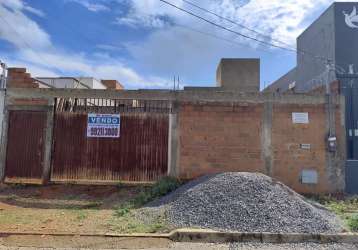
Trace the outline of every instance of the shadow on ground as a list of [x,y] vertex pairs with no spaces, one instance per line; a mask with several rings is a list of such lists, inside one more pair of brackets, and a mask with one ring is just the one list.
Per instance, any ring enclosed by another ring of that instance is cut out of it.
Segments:
[[135,196],[139,194],[143,188],[143,186],[99,186],[77,185],[50,185],[48,186],[0,185],[0,203],[24,208],[57,209],[112,209],[119,205],[119,204],[127,202]]

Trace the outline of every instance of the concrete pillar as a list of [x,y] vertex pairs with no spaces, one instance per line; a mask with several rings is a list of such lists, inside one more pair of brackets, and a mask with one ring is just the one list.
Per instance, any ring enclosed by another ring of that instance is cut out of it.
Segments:
[[[345,130],[343,125],[343,132],[339,135],[343,138],[337,138],[337,152],[329,152],[327,148],[326,153],[326,177],[330,184],[331,191],[334,192],[344,191],[345,187],[345,161],[346,153],[345,146],[346,148],[345,139]],[[326,117],[326,129],[327,139],[330,131],[332,136],[337,136],[336,129],[336,110],[337,104],[340,105],[340,111],[341,115],[345,120],[345,104],[344,106],[345,99],[337,95],[326,95],[326,103],[325,107]],[[343,120],[343,124],[345,123]]]
[[50,106],[47,112],[46,127],[45,126],[44,137],[45,142],[44,149],[43,172],[42,176],[42,180],[44,184],[46,184],[50,181],[51,169],[51,162],[53,146],[53,137],[54,117],[54,100],[52,99],[48,101]]
[[264,103],[263,117],[262,122],[262,131],[261,140],[262,152],[262,156],[264,160],[266,174],[271,177],[273,173],[272,167],[273,169],[272,144],[272,128],[273,108],[273,104],[270,100]]
[[169,114],[169,126],[168,147],[168,176],[175,177],[179,177],[179,158],[180,154],[179,149],[179,115],[177,111],[178,111],[177,104],[173,104],[173,113]]
[[3,182],[5,177],[5,173],[7,148],[7,143],[8,127],[9,115],[9,111],[5,108],[3,112],[4,112],[3,116],[3,120],[1,125],[2,133],[1,137],[0,156],[0,182]]

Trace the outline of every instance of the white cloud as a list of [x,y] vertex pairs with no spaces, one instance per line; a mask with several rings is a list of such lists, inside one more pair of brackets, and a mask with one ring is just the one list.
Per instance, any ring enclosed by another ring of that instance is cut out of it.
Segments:
[[[253,51],[264,46],[256,42],[239,36],[211,25],[180,11],[157,0],[129,1],[131,7],[129,12],[120,18],[132,20],[129,25],[137,27],[148,26],[147,18],[164,20],[167,25],[151,32],[147,38],[135,43],[127,44],[127,48],[136,59],[156,73],[173,72],[172,74],[181,74],[189,76],[204,74],[202,65],[210,65],[212,71],[221,57],[262,57]],[[266,35],[264,37],[202,11],[180,0],[167,0],[180,7],[191,11],[205,18],[241,33],[286,47],[287,45],[279,44],[272,40],[279,40],[294,48],[296,43],[296,37],[313,21],[311,17],[316,17],[332,4],[334,0],[270,0],[252,0],[248,1],[232,0],[188,0],[202,7]],[[201,34],[179,28],[183,25],[189,27],[221,37],[231,41],[246,44],[247,49],[234,49],[226,43],[206,37]],[[275,53],[289,54],[276,48],[269,48],[265,47]]]
[[54,51],[34,51],[30,49],[22,49],[17,52],[16,56],[17,60],[12,60],[10,57],[5,60],[9,62],[9,66],[17,66],[21,67],[26,66],[31,74],[36,77],[45,76],[56,76],[60,75],[81,76],[88,76],[100,79],[115,79],[124,84],[126,88],[132,89],[137,88],[163,88],[167,87],[163,79],[149,76],[150,77],[142,77],[134,70],[118,60],[112,58],[108,56],[93,55],[70,53],[63,51],[59,53]]
[[[174,9],[164,4],[158,0],[126,0],[130,7],[127,14],[116,19],[116,23],[122,25],[126,25],[135,28],[145,27],[154,28],[162,28],[170,24],[166,21],[166,17],[175,18],[173,17],[182,18],[186,18],[186,16],[178,12]],[[184,3],[180,0],[172,0],[172,2],[180,6]]]
[[124,25],[129,26],[135,28],[143,27],[156,28],[162,28],[166,26],[167,25],[165,21],[158,17],[152,16],[147,16],[131,15],[133,16],[120,17],[116,18],[115,24]]
[[92,2],[89,0],[65,0],[68,2],[74,2],[79,4],[88,9],[88,10],[94,12],[107,11],[111,10],[106,5],[96,2]]
[[[157,29],[145,34],[142,39],[125,45],[124,49],[127,49],[142,68],[153,73],[145,77],[141,76],[138,72],[119,59],[111,57],[110,53],[122,48],[118,48],[111,45],[102,44],[96,47],[106,52],[88,54],[63,50],[52,44],[50,37],[39,25],[24,14],[26,12],[36,13],[41,16],[42,11],[34,9],[20,0],[0,0],[0,16],[14,26],[8,25],[0,19],[0,38],[14,44],[17,48],[10,59],[17,58],[16,63],[33,68],[39,75],[43,73],[82,75],[92,76],[100,78],[113,78],[122,82],[129,88],[163,87],[167,86],[166,81],[154,75],[184,75],[188,78],[197,75],[208,74],[208,63],[212,69],[209,74],[214,76],[215,65],[221,57],[258,57],[263,55],[255,52],[258,44],[212,26],[175,9],[157,0],[116,0],[122,3],[127,2],[131,8],[124,14],[118,17],[117,23],[135,28],[150,27]],[[205,8],[266,34],[272,39],[282,40],[294,46],[296,37],[305,27],[308,17],[316,16],[332,3],[332,0],[274,0],[270,1],[262,0],[252,0],[243,5],[244,0],[208,0],[198,1],[194,2]],[[218,23],[246,34],[257,35],[232,24],[209,15],[192,7],[179,0],[167,0],[179,6],[190,10]],[[75,2],[82,5],[91,11],[109,11],[105,0],[64,0]],[[220,41],[184,28],[182,26],[189,27],[221,37],[233,42],[246,43],[247,49],[234,47],[227,42]]]
[[[90,76],[102,79],[115,79],[121,82],[128,88],[134,88],[165,87],[165,81],[159,78],[153,77],[142,77],[134,70],[126,65],[118,59],[114,59],[107,54],[99,53],[95,54],[75,53],[64,50],[52,44],[50,36],[35,22],[24,14],[25,11],[43,13],[23,3],[25,2],[18,0],[0,0],[0,16],[7,21],[9,25],[3,23],[0,26],[0,38],[16,46],[16,50],[9,53],[3,57],[9,66],[23,67],[27,67],[29,72],[34,76],[56,76],[60,75],[83,76]],[[88,5],[92,11],[105,10],[98,5]],[[106,50],[110,47],[105,46]],[[83,3],[88,1],[80,1]]]
[[282,1],[276,0],[272,1],[258,0],[252,0],[247,4],[240,8],[236,7],[233,1],[226,0],[221,4],[217,6],[220,13],[226,17],[234,20],[270,36],[274,39],[279,40],[294,45],[296,37],[306,28],[302,25],[307,17],[319,10],[322,10],[326,5],[328,8],[328,3],[333,1],[321,0],[288,0]]
[[46,48],[51,46],[50,38],[46,32],[39,27],[37,23],[33,21],[22,12],[31,10],[30,11],[38,14],[42,12],[24,4],[22,1],[16,0],[0,0],[0,38],[9,42],[13,44],[19,48],[23,48],[31,46],[34,49],[41,49]]
[[124,49],[124,47],[120,45],[121,46],[117,46],[109,44],[99,44],[95,46],[97,47],[95,48],[101,49],[99,50],[112,51],[120,51]]
[[[191,2],[219,15],[232,20],[264,34],[272,39],[280,40],[286,43],[295,44],[295,39],[306,27],[304,26],[306,19],[312,17],[312,14],[322,11],[335,1],[331,0],[284,0],[273,0],[269,1],[265,0],[251,0],[247,1],[241,0],[201,0],[203,1],[189,0]],[[190,25],[196,24],[203,27],[203,30],[207,30],[208,25],[199,20],[164,3],[158,0],[126,0],[130,5],[130,9],[126,15],[119,17],[119,20],[125,20],[120,24],[127,24],[131,26],[150,26],[152,22],[154,27],[164,27],[163,23],[172,21],[183,24]],[[221,24],[225,26],[254,37],[258,35],[224,20],[218,18],[188,4],[181,0],[168,0],[168,2],[197,14],[205,18]],[[225,34],[225,32],[219,29],[215,32]],[[156,20],[160,20],[161,24],[158,26]],[[348,0],[348,2],[355,2],[355,0]]]

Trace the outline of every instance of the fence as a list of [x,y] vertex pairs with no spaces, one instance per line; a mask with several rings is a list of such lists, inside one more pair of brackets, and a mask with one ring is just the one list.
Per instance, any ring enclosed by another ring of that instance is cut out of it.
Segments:
[[9,182],[13,179],[26,179],[31,182],[36,181],[40,182],[42,177],[44,152],[44,134],[45,130],[46,114],[45,112],[28,111],[9,111],[9,118],[8,141],[7,149],[6,166],[5,176]]
[[[155,181],[168,174],[168,143],[170,103],[166,101],[158,101],[111,99],[85,98],[55,98],[53,125],[51,171],[50,177],[51,181],[62,182],[79,182],[83,181],[108,182],[126,181],[135,182],[148,182]],[[9,114],[8,142],[6,168],[6,179],[41,180],[44,167],[43,163],[44,155],[44,133],[46,126],[46,112],[24,111],[13,110]],[[110,138],[88,136],[87,130],[89,114],[93,115],[106,114],[116,114],[119,118],[119,136]]]

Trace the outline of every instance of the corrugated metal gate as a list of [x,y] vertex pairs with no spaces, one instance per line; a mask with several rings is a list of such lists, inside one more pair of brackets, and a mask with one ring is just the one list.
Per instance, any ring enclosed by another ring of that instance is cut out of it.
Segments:
[[[168,151],[169,103],[161,101],[119,100],[93,99],[58,99],[56,102],[55,123],[53,139],[52,168],[51,181],[128,181],[141,182],[154,181],[167,174]],[[87,118],[89,113],[106,114],[120,114],[120,138],[87,138]]]
[[43,168],[44,150],[44,132],[46,124],[46,120],[47,116],[46,112],[34,111],[9,111],[8,140],[6,155],[5,180],[7,182],[41,182]]
[[347,140],[347,152],[346,175],[346,192],[353,194],[358,194],[358,75],[350,75],[338,75],[341,83],[341,89],[342,93],[345,97],[346,102],[345,104],[346,108],[345,119]]

